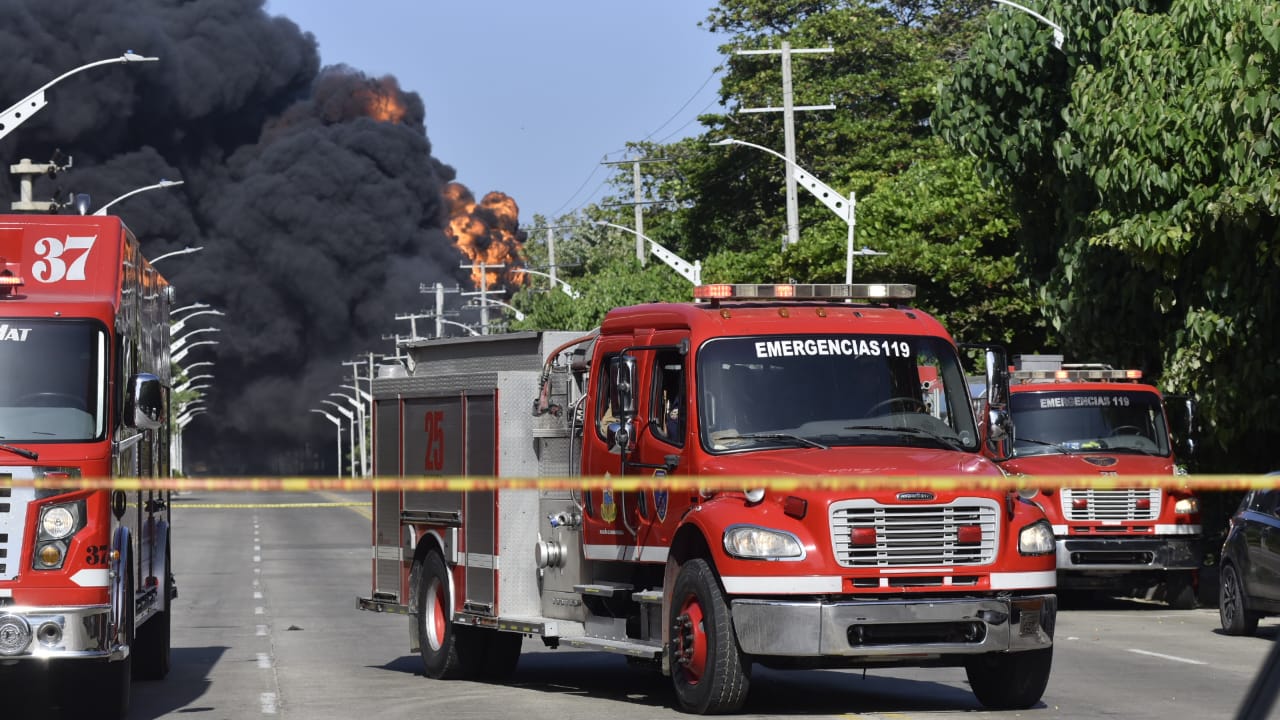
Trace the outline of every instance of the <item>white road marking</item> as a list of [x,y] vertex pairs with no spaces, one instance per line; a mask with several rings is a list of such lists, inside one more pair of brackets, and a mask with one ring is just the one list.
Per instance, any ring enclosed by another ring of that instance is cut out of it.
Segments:
[[253,599],[258,600],[264,599],[263,598],[263,593],[259,591],[255,591],[253,594]]
[[261,713],[269,715],[273,715],[277,714],[277,703],[275,693],[262,693],[260,697]]
[[1202,661],[1165,654],[1132,648],[1127,651],[1134,653],[1150,656],[1173,661],[1196,665],[1206,665],[1207,663]]
[[270,669],[272,665],[270,656],[266,653],[257,653],[257,663],[259,668],[264,669]]
[[256,635],[260,637],[266,636],[268,633],[268,626],[260,624],[256,626]]
[[260,606],[256,607],[255,607],[254,611],[255,615],[261,615],[265,614],[264,608]]

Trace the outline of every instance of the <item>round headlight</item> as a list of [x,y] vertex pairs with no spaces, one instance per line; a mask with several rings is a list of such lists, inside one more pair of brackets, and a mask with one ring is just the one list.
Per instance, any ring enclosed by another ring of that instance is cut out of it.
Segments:
[[54,506],[45,510],[41,517],[41,528],[44,534],[54,539],[62,539],[68,536],[75,530],[76,520],[71,510],[64,506]]
[[1025,555],[1045,555],[1055,551],[1055,540],[1051,524],[1044,520],[1039,520],[1023,528],[1019,536],[1019,552]]

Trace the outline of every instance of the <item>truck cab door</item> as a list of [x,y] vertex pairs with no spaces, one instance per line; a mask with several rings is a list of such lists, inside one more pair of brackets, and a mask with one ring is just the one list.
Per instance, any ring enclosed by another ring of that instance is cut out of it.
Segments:
[[629,519],[637,529],[637,543],[654,556],[664,553],[685,510],[696,498],[693,491],[673,491],[656,485],[668,478],[689,473],[693,463],[693,449],[697,444],[697,430],[691,406],[691,371],[687,331],[656,332],[651,341],[658,348],[648,353],[640,393],[640,413],[638,417],[632,473],[643,473],[653,478],[655,485],[636,494],[636,516]]

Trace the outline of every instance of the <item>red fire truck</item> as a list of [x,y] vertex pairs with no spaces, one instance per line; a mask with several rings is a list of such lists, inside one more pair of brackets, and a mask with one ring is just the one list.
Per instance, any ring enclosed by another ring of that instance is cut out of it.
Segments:
[[160,678],[168,672],[170,641],[170,602],[177,592],[170,570],[169,493],[75,489],[76,478],[161,477],[168,475],[169,308],[172,293],[165,279],[142,257],[136,237],[114,216],[0,215],[0,420],[0,475],[10,480],[55,480],[66,489],[32,489],[32,483],[0,483],[0,674],[15,666],[36,666],[87,679],[87,692],[98,692],[95,708],[108,716],[123,716],[128,705],[131,677]]
[[[1026,708],[1039,701],[1050,672],[1056,604],[1052,530],[1039,508],[1008,490],[838,488],[774,490],[750,484],[749,477],[967,476],[1003,484],[999,469],[983,456],[955,344],[936,319],[898,303],[915,295],[913,285],[699,285],[695,303],[656,303],[610,310],[599,329],[586,335],[547,331],[419,342],[409,347],[408,369],[389,365],[374,382],[375,470],[382,476],[585,477],[605,482],[590,489],[478,489],[453,492],[375,492],[371,596],[358,601],[362,609],[408,614],[409,641],[431,678],[504,676],[514,670],[526,634],[547,644],[607,651],[652,664],[672,678],[677,707],[692,714],[735,711],[746,699],[753,665],[787,668],[963,666],[977,696],[988,707]],[[678,490],[664,479],[744,478],[741,490]],[[607,478],[640,476],[641,486],[609,488]]]
[[[1000,464],[1012,475],[1172,476],[1180,473],[1174,446],[1189,454],[1193,409],[1189,400],[1169,398],[1168,406],[1156,387],[1141,382],[1142,371],[1095,364],[1064,364],[1062,355],[1026,355],[1016,357],[1011,376],[1009,411],[1015,429],[1010,456]],[[1107,488],[1040,489],[1036,499],[1055,528],[1059,588],[1129,592],[1162,589],[1167,603],[1178,608],[1196,607],[1198,571],[1204,552],[1198,499],[1188,490],[1149,488],[1114,488],[1109,483]]]

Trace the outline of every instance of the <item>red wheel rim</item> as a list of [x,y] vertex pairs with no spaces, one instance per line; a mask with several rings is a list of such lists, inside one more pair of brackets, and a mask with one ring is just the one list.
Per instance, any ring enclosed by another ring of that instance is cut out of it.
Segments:
[[[681,650],[688,652],[688,662],[684,666],[684,671],[688,684],[694,685],[701,681],[706,671],[707,657],[707,637],[705,627],[705,615],[704,610],[697,596],[691,595],[685,599],[681,609],[681,615],[688,617],[689,627],[689,634],[692,639],[690,648],[681,647]],[[685,638],[681,638],[682,646]]]
[[442,647],[447,625],[446,598],[444,584],[438,580],[433,579],[427,593],[428,601],[426,624],[428,639],[433,650],[438,650]]

